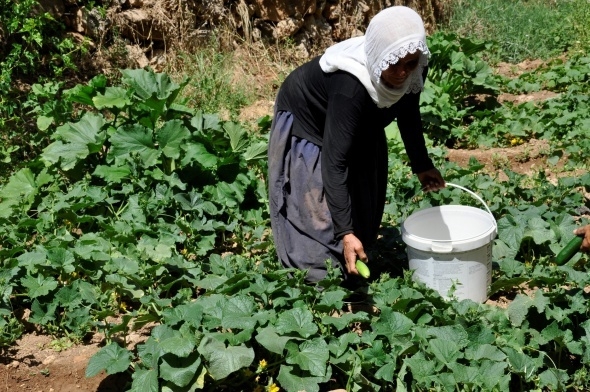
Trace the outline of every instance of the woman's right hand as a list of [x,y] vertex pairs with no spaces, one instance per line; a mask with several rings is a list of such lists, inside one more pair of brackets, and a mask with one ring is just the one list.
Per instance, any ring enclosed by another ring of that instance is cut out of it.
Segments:
[[356,267],[356,260],[359,259],[366,263],[368,262],[368,259],[361,242],[352,232],[343,236],[342,240],[343,244],[343,253],[346,265],[347,273],[354,275],[360,275]]

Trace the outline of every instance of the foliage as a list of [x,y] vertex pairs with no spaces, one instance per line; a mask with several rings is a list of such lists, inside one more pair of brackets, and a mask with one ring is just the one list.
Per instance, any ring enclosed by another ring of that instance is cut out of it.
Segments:
[[547,59],[558,55],[572,48],[583,49],[589,41],[587,27],[590,15],[590,7],[586,0],[555,1],[531,0],[527,1],[497,0],[483,2],[464,0],[455,0],[450,4],[451,16],[445,24],[444,29],[455,32],[461,36],[498,43],[498,50],[487,54],[496,59],[513,63],[517,63],[527,59]]
[[[75,42],[71,37],[64,34],[65,30],[62,21],[58,20],[40,4],[38,0],[24,0],[18,1],[0,0],[0,72],[0,135],[2,142],[0,149],[0,161],[11,168],[19,161],[33,159],[43,146],[46,134],[29,134],[30,129],[28,121],[31,117],[27,107],[20,104],[27,101],[27,85],[37,83],[39,88],[45,89],[46,96],[34,91],[35,96],[46,98],[59,99],[55,94],[59,82],[45,82],[51,79],[60,78],[77,68],[76,63],[88,52],[86,43]],[[53,100],[52,105],[59,105],[59,100]]]
[[[103,76],[64,92],[64,100],[88,107],[74,118],[61,124],[51,106],[40,123],[50,131],[53,142],[45,148],[39,159],[15,173],[1,190],[0,210],[3,276],[1,280],[2,307],[5,311],[26,306],[32,308],[31,321],[51,332],[61,331],[80,338],[88,331],[103,324],[107,317],[129,308],[141,308],[140,299],[153,292],[156,297],[162,292],[184,298],[188,297],[204,268],[199,262],[214,250],[233,249],[254,254],[256,248],[265,244],[265,195],[255,162],[265,155],[266,143],[249,139],[239,124],[221,121],[215,116],[193,111],[175,101],[182,87],[171,81],[167,75],[141,70],[125,70],[123,74],[123,86],[107,86]],[[13,300],[26,295],[24,302]]]
[[244,81],[239,82],[237,75],[233,75],[235,56],[215,49],[215,44],[199,49],[194,53],[184,53],[178,56],[176,65],[182,69],[184,74],[189,76],[189,82],[184,94],[187,98],[187,105],[201,110],[208,113],[216,113],[226,109],[234,119],[251,98],[253,93]]
[[426,132],[434,138],[443,143],[461,136],[457,131],[463,123],[480,109],[471,101],[478,95],[484,94],[494,97],[498,95],[502,79],[495,75],[491,67],[480,58],[479,54],[489,48],[488,44],[461,38],[454,34],[438,32],[428,37],[428,44],[431,55],[427,82],[421,97],[421,109]]
[[[107,335],[107,344],[91,359],[86,374],[131,372],[133,381],[128,390],[251,390],[276,387],[289,391],[344,387],[348,390],[414,390],[443,389],[482,390],[581,389],[589,387],[590,333],[584,288],[590,284],[586,258],[578,255],[565,266],[556,266],[550,259],[571,239],[575,211],[586,203],[578,188],[590,189],[590,175],[562,179],[554,185],[541,175],[532,179],[508,171],[509,183],[480,173],[482,165],[474,161],[465,169],[446,162],[443,147],[429,146],[446,179],[476,190],[487,201],[498,222],[499,236],[494,245],[494,282],[489,295],[512,292],[515,300],[507,309],[465,301],[446,301],[390,263],[403,258],[403,246],[395,236],[386,236],[373,252],[372,274],[365,307],[347,308],[348,290],[341,287],[340,272],[334,269],[318,287],[304,283],[304,271],[277,270],[268,234],[264,174],[265,141],[246,133],[237,123],[220,121],[217,116],[194,111],[178,100],[187,81],[177,84],[166,75],[146,70],[124,70],[120,85],[109,86],[103,76],[61,92],[65,107],[37,104],[40,125],[52,140],[37,160],[15,173],[0,191],[2,283],[2,344],[7,345],[21,333],[15,312],[26,307],[32,309],[29,321],[51,333],[77,340],[96,328]],[[468,196],[449,189],[425,196],[418,192],[419,185],[404,162],[405,152],[398,132],[388,129],[391,168],[384,228],[395,226],[414,210],[433,205],[475,202]],[[117,342],[131,330],[154,322],[150,338],[131,352]],[[523,285],[540,288],[529,295],[518,292]],[[50,86],[37,90],[42,96]],[[268,118],[259,123],[267,128]]]
[[[18,316],[27,308],[31,311],[28,322],[61,339],[80,341],[89,331],[103,331],[107,342],[88,364],[86,375],[130,373],[132,391],[257,390],[314,391],[341,388],[351,391],[457,390],[468,391],[588,390],[590,386],[590,325],[588,307],[590,279],[588,255],[577,255],[564,266],[556,266],[552,258],[568,243],[576,226],[586,223],[590,185],[588,146],[588,58],[581,54],[507,81],[495,75],[481,56],[491,46],[442,32],[428,38],[433,55],[423,102],[429,151],[446,180],[474,190],[487,202],[498,224],[498,238],[494,241],[492,299],[507,297],[511,304],[505,308],[468,301],[447,300],[413,279],[403,263],[407,260],[397,227],[412,212],[430,206],[448,204],[479,205],[471,196],[451,188],[425,195],[408,167],[406,151],[394,124],[387,129],[390,165],[382,237],[370,251],[371,271],[364,304],[350,303],[352,293],[341,286],[340,271],[329,269],[328,277],[317,286],[304,283],[304,272],[278,269],[269,233],[265,178],[266,136],[247,132],[240,124],[194,108],[187,91],[191,86],[214,93],[225,87],[226,77],[175,82],[166,74],[145,70],[122,70],[120,82],[112,85],[101,75],[67,90],[60,81],[35,84],[23,107],[36,116],[37,133],[28,136],[32,158],[6,179],[0,191],[0,347],[10,346],[25,330]],[[464,168],[447,161],[443,142],[450,136],[457,145],[506,145],[515,139],[544,138],[551,141],[548,162],[582,170],[584,174],[550,181],[543,171],[524,176],[504,168],[508,181],[500,181],[500,173],[485,174],[475,158]],[[520,93],[548,89],[560,94],[551,100],[520,105],[500,104],[495,99],[502,92]],[[151,324],[150,338],[131,351],[124,345],[128,332]],[[491,106],[474,103],[473,96],[488,95],[497,103]],[[212,102],[241,106],[240,102],[219,94]],[[261,134],[268,133],[269,117],[259,120]],[[8,163],[11,154],[7,148],[3,159]]]

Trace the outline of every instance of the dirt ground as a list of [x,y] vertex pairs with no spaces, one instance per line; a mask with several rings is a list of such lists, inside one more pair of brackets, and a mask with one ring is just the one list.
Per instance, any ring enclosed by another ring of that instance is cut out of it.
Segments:
[[[0,392],[11,391],[58,392],[87,392],[125,391],[132,381],[127,373],[108,376],[103,373],[91,378],[85,378],[85,371],[88,361],[99,349],[103,341],[103,337],[97,333],[87,342],[67,348],[56,345],[54,337],[28,332],[9,349],[0,349]],[[487,172],[501,172],[501,167],[508,167],[517,172],[526,174],[544,170],[550,178],[556,178],[558,171],[555,167],[550,168],[546,161],[547,142],[532,139],[530,142],[510,148],[498,148],[471,150],[449,150],[448,159],[462,166],[466,166],[472,156],[485,165]],[[272,115],[273,101],[261,100],[244,110],[241,117],[242,121],[253,121],[267,114]],[[536,68],[540,64],[533,62],[528,62],[517,65],[499,65],[499,73],[511,76]],[[539,92],[534,95],[520,96],[504,95],[501,99],[516,102],[547,99],[553,95],[547,92]],[[149,336],[149,330],[142,334],[131,338],[132,344],[136,344]],[[508,301],[500,300],[488,302],[497,306],[506,306]]]
[[125,391],[125,385],[131,380],[128,376],[120,374],[109,376],[103,373],[91,378],[85,378],[85,370],[90,357],[99,350],[99,341],[92,340],[87,344],[76,345],[58,352],[51,343],[55,340],[50,336],[27,333],[11,347],[2,351],[0,357],[0,391],[68,392],[89,391],[105,392],[110,391]]

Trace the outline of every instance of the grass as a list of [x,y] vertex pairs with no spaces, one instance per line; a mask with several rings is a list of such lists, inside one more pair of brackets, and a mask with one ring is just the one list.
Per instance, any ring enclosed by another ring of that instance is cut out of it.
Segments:
[[517,63],[527,59],[549,59],[570,50],[582,50],[590,41],[590,33],[587,28],[590,23],[590,2],[586,0],[479,0],[453,0],[448,21],[440,28],[452,31],[462,36],[482,40],[496,42],[497,52],[492,55],[490,60]]

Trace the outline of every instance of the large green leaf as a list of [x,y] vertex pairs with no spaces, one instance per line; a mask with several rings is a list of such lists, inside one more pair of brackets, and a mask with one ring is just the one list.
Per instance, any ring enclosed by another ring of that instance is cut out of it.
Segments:
[[381,317],[371,326],[376,334],[386,336],[390,338],[396,336],[406,335],[414,327],[414,323],[406,316],[389,308],[382,309]]
[[154,369],[138,369],[132,374],[133,382],[131,387],[130,392],[159,392],[158,372]]
[[155,148],[152,138],[153,131],[140,125],[135,125],[128,127],[121,127],[117,129],[110,139],[111,145],[108,155],[110,160],[112,161],[120,157],[126,157],[134,154],[138,154],[147,168],[155,165],[161,152]]
[[65,142],[72,143],[78,143],[87,145],[91,153],[100,151],[106,137],[105,132],[101,130],[105,123],[103,116],[91,113],[85,113],[79,121],[75,123],[67,123],[57,129],[54,137]]
[[202,341],[198,349],[207,363],[207,369],[209,373],[214,380],[220,380],[225,378],[232,373],[240,369],[245,368],[251,365],[254,359],[254,350],[244,345],[226,347],[224,343],[210,336],[206,336]]
[[257,323],[257,320],[255,316],[256,312],[256,305],[252,297],[241,295],[231,297],[222,303],[221,308],[222,313],[221,326],[227,329],[254,329]]
[[180,120],[172,120],[165,123],[156,133],[156,139],[163,154],[170,158],[178,159],[180,155],[180,147],[190,135],[190,131],[186,128]]
[[36,278],[29,275],[26,276],[21,279],[21,284],[27,289],[29,298],[35,298],[46,295],[57,288],[58,283],[52,276],[45,277],[39,273]]
[[106,181],[110,183],[119,183],[130,176],[131,172],[130,168],[126,165],[120,166],[102,165],[98,165],[92,175],[102,178]]
[[230,145],[233,152],[237,152],[242,150],[248,143],[247,133],[238,123],[228,122],[223,125],[225,130],[229,136],[230,140]]
[[47,162],[54,164],[60,163],[60,168],[67,171],[73,169],[79,161],[83,160],[89,155],[89,151],[87,145],[80,143],[64,143],[61,141],[56,141],[46,147],[42,154],[42,158]]
[[141,69],[126,69],[121,71],[123,75],[122,81],[134,89],[134,91],[140,99],[147,100],[154,96],[160,100],[164,100],[177,91],[180,86],[171,80],[169,76],[165,74],[157,74],[152,71]]
[[120,87],[106,87],[104,94],[98,93],[92,100],[94,104],[97,109],[109,108],[113,108],[115,107],[121,109],[131,104],[131,100],[128,93],[127,89]]
[[163,379],[171,382],[180,387],[187,386],[193,379],[201,362],[200,356],[196,351],[193,354],[185,358],[179,358],[173,355],[166,355],[162,357],[162,363],[160,366],[160,375]]
[[244,159],[247,161],[253,160],[264,159],[267,157],[268,145],[266,142],[260,142],[249,145],[243,154]]
[[283,334],[294,332],[305,338],[310,337],[318,331],[318,327],[314,322],[312,313],[308,310],[303,308],[298,307],[286,311],[280,314],[275,326],[278,333]]
[[324,377],[326,374],[326,368],[330,354],[329,353],[328,346],[323,338],[317,338],[306,341],[297,346],[297,344],[293,342],[287,344],[288,354],[286,360],[287,364],[296,364],[302,369],[310,372],[312,376]]
[[47,162],[54,164],[61,162],[61,168],[65,170],[71,170],[79,161],[84,159],[90,154],[100,152],[106,139],[106,135],[102,128],[106,122],[101,115],[90,113],[85,113],[79,121],[75,123],[67,123],[57,129],[54,136],[58,140],[46,147],[41,156]]
[[462,357],[460,350],[459,345],[453,341],[436,338],[430,340],[428,346],[434,355],[443,363],[448,365],[449,364],[456,361],[458,358]]
[[34,175],[30,169],[25,168],[20,170],[10,177],[9,181],[0,191],[0,197],[2,200],[0,203],[0,217],[9,218],[13,213],[12,209],[14,205],[22,204],[27,211],[38,191]]
[[218,162],[218,158],[216,155],[209,153],[205,146],[200,143],[187,143],[181,147],[186,151],[181,161],[182,166],[189,166],[194,160],[206,169],[214,168]]
[[113,342],[102,348],[90,358],[85,373],[87,377],[92,377],[98,374],[102,371],[105,370],[108,375],[122,372],[127,370],[131,363],[131,353],[126,349],[122,348],[116,343]]
[[281,387],[285,389],[286,392],[299,392],[303,391],[308,392],[319,392],[319,384],[324,380],[320,377],[316,377],[307,375],[302,375],[297,373],[292,366],[281,365],[278,377],[277,378]]
[[286,336],[281,336],[276,333],[276,329],[272,326],[267,327],[259,330],[255,337],[256,341],[270,352],[282,355],[285,348],[286,343],[294,338]]

